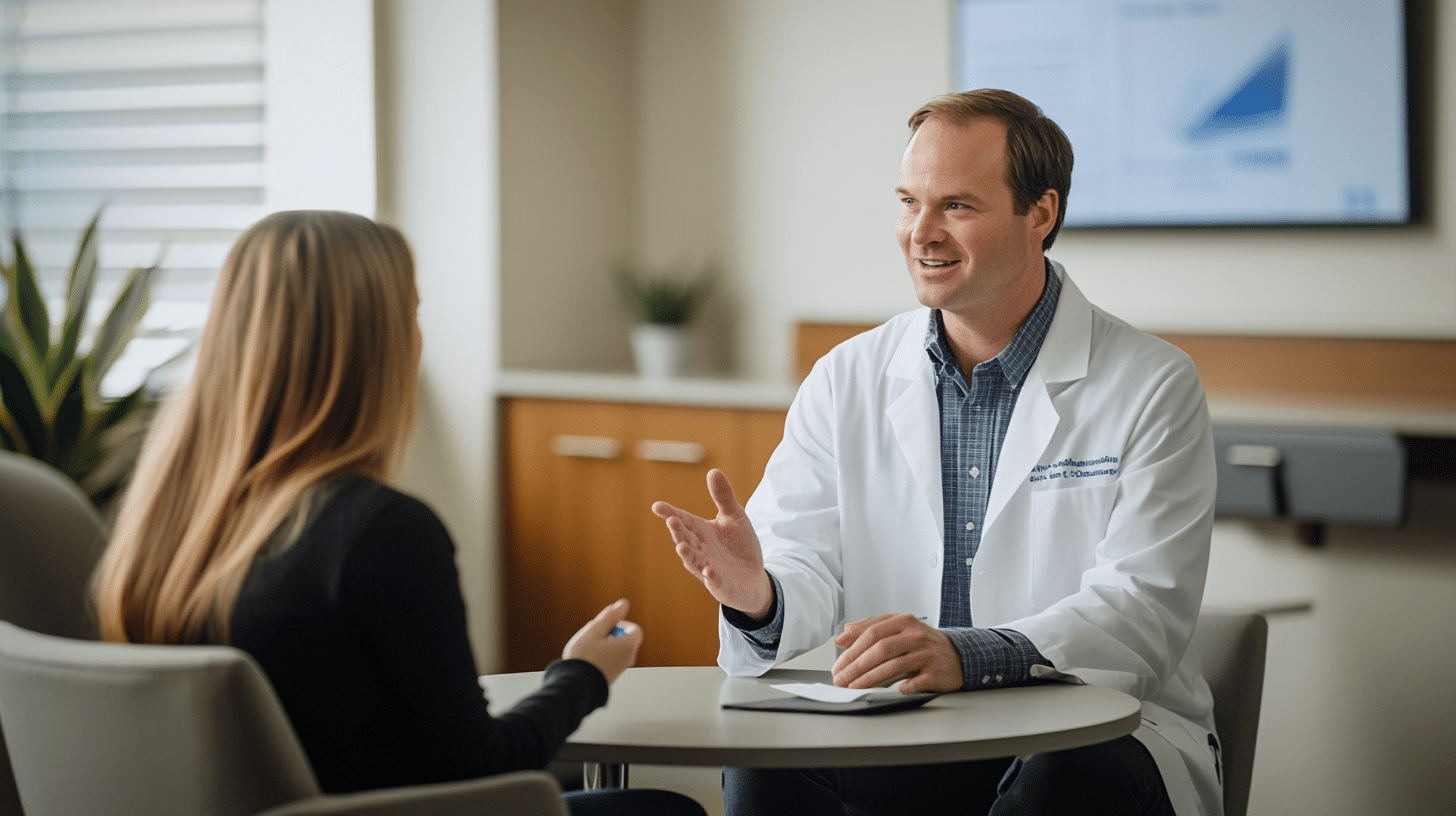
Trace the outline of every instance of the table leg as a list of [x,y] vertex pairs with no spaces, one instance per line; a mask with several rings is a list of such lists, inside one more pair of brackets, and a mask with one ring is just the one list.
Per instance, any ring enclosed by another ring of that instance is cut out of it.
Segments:
[[588,762],[583,764],[583,782],[586,790],[596,790],[608,788],[628,788],[628,765],[624,763],[594,763]]

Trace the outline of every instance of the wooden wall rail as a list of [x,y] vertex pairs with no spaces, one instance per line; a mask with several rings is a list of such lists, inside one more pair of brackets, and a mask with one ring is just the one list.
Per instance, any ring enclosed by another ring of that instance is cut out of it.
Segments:
[[[1334,400],[1343,403],[1413,407],[1456,411],[1456,340],[1443,340],[1164,334],[1163,338],[1183,349],[1194,359],[1209,395],[1283,401]],[[874,324],[803,322],[796,325],[797,369],[800,378],[805,377],[815,361],[839,342],[870,328]]]
[[1208,392],[1216,394],[1256,394],[1276,398],[1334,398],[1359,403],[1388,404],[1392,403],[1449,404],[1456,410],[1456,341],[1441,340],[1291,337],[1167,334],[1162,337],[1183,349],[1194,359]]

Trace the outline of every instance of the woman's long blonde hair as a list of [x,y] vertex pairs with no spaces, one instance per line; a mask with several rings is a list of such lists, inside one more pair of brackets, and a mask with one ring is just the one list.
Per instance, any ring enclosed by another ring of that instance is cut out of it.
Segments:
[[419,346],[413,264],[406,241],[396,229],[343,212],[299,211],[271,214],[245,232],[231,250],[218,280],[190,382],[165,406],[145,446],[96,576],[95,599],[103,640],[157,643],[227,640],[231,610],[255,555],[320,483],[345,472],[387,479],[398,463],[413,425]]

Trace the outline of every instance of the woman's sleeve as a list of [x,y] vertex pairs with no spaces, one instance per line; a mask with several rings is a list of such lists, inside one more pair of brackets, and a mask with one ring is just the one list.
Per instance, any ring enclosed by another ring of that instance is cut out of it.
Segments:
[[467,778],[514,770],[544,767],[587,714],[607,701],[607,681],[595,666],[580,660],[559,660],[547,669],[542,687],[508,712],[492,718],[479,682],[468,637],[453,544],[439,519],[421,502],[400,494],[381,509],[359,536],[340,570],[336,591],[341,610],[357,624],[361,645],[377,667],[380,681],[402,714],[400,739],[411,743],[421,765],[442,780]]

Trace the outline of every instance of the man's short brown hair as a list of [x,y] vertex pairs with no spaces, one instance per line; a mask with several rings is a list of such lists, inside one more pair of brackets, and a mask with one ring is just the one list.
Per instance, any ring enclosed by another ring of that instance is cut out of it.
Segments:
[[1073,151],[1069,140],[1059,126],[1043,114],[1039,107],[1015,93],[994,89],[981,89],[936,97],[917,110],[908,120],[912,137],[923,123],[933,117],[940,117],[960,126],[973,120],[988,118],[1001,122],[1007,129],[1007,163],[1005,180],[1012,192],[1014,213],[1024,216],[1048,189],[1056,190],[1059,198],[1056,222],[1043,241],[1043,251],[1050,248],[1064,220],[1073,164]]

